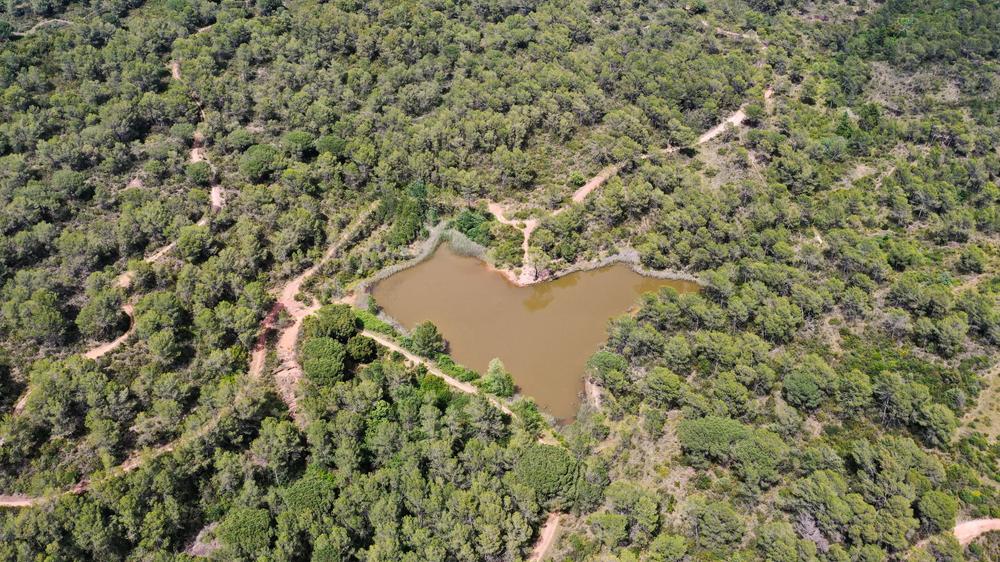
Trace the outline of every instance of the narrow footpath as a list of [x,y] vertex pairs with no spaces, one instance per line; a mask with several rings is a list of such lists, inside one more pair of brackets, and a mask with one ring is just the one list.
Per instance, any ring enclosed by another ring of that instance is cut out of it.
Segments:
[[508,415],[514,416],[513,411],[498,399],[480,392],[478,388],[469,383],[460,381],[442,371],[433,361],[417,355],[404,348],[388,336],[367,329],[362,331],[362,334],[374,340],[381,345],[392,351],[399,353],[411,363],[423,365],[430,373],[444,380],[445,383],[461,392],[469,394],[481,394],[496,407]]
[[250,377],[261,378],[266,364],[268,334],[277,326],[275,325],[283,310],[290,317],[291,323],[279,330],[276,348],[279,364],[274,373],[275,383],[281,397],[289,409],[291,416],[301,426],[305,424],[298,407],[297,391],[302,375],[302,370],[296,355],[296,346],[303,320],[320,308],[320,304],[314,300],[307,304],[300,302],[297,298],[303,284],[310,278],[327,262],[338,254],[364,224],[378,206],[377,200],[354,219],[351,224],[345,227],[338,238],[326,251],[318,261],[276,291],[276,302],[261,324],[257,341],[251,356],[249,371]]
[[57,18],[52,18],[50,19],[42,20],[24,32],[13,32],[12,35],[16,37],[26,37],[33,34],[43,27],[56,24],[61,25],[72,25],[75,23],[68,20]]
[[[92,360],[96,360],[113,351],[126,342],[135,330],[134,313],[134,304],[126,302],[122,306],[122,310],[129,320],[129,328],[114,340],[99,344],[83,353],[84,357]],[[199,226],[204,226],[208,225],[212,215],[221,211],[225,204],[225,195],[223,186],[216,180],[210,188],[210,210],[201,217],[195,224]],[[189,154],[189,162],[194,163],[205,161],[211,166],[214,174],[215,168],[207,158],[204,146],[204,139],[200,133],[196,131]],[[154,264],[163,260],[176,246],[175,240],[153,251],[142,260],[147,263]],[[126,289],[130,286],[134,278],[135,272],[129,269],[115,279],[115,287]],[[28,402],[31,390],[30,386],[19,398],[15,404],[12,413],[16,416],[22,413]],[[171,62],[171,75],[174,80],[181,80],[180,65],[176,62]],[[199,107],[204,115],[204,111],[199,102]]]
[[[530,237],[540,225],[542,219],[536,218],[517,220],[507,218],[507,207],[499,202],[488,201],[487,210],[502,224],[513,226],[522,232],[522,267],[520,273],[516,275],[510,270],[500,270],[511,282],[519,286],[525,286],[538,282],[537,270],[532,262],[530,254]],[[556,216],[568,210],[574,204],[582,203],[592,193],[600,188],[612,177],[619,173],[625,166],[624,161],[606,166],[573,193],[570,204],[557,208],[548,215]],[[747,103],[744,103],[735,111],[713,127],[701,134],[692,146],[698,146],[708,143],[726,131],[729,126],[738,127],[745,123]],[[773,95],[773,89],[768,87],[763,92],[764,102],[769,103]],[[680,147],[672,146],[662,149],[661,154],[671,154],[677,152]],[[640,157],[641,160],[649,158],[648,154]]]
[[966,546],[983,534],[994,531],[1000,531],[1000,519],[977,519],[964,522],[957,525],[953,531],[955,537],[962,546]]

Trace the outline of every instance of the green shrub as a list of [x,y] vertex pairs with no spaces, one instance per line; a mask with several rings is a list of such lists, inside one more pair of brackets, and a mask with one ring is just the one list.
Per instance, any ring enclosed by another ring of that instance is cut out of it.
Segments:
[[733,445],[737,442],[746,438],[749,434],[749,429],[738,421],[728,418],[712,416],[702,418],[682,420],[678,425],[678,436],[681,446],[687,457],[700,463],[712,459],[722,459],[727,458]]
[[314,145],[319,153],[329,153],[337,157],[342,156],[347,143],[341,138],[333,134],[320,137]]
[[489,364],[486,376],[476,385],[484,391],[502,397],[510,397],[514,395],[515,389],[515,385],[512,376],[506,370],[503,364],[498,358],[493,358]]
[[313,154],[315,140],[312,134],[306,131],[290,131],[282,138],[282,147],[288,156],[296,160],[301,160],[305,157]]
[[590,516],[589,520],[595,534],[601,541],[606,546],[614,550],[621,546],[627,545],[628,533],[628,519],[623,515],[615,513],[601,512]]
[[399,333],[392,325],[379,319],[375,314],[367,310],[354,310],[355,317],[361,322],[364,329],[394,337],[398,337]]
[[190,225],[182,228],[179,233],[175,247],[178,256],[188,261],[198,261],[207,254],[212,240],[212,236],[209,227],[202,225]]
[[447,350],[446,342],[436,326],[429,320],[419,324],[415,327],[407,340],[408,348],[419,355],[426,357],[434,357],[441,353],[445,353]]
[[290,484],[284,491],[283,496],[288,510],[297,513],[310,512],[319,513],[325,511],[332,503],[336,496],[337,490],[335,478],[331,473],[320,469],[310,468],[303,477]]
[[240,171],[249,181],[258,183],[269,179],[274,172],[279,169],[280,156],[277,150],[273,147],[269,145],[254,145],[247,150],[243,155],[240,162]]
[[363,325],[349,305],[343,304],[334,304],[321,307],[316,313],[305,320],[303,328],[304,334],[308,337],[328,337],[336,339],[341,342],[346,342],[357,333]]
[[437,355],[435,361],[440,369],[450,376],[458,380],[465,382],[473,381],[479,379],[480,375],[475,371],[458,364],[447,354],[442,353]]
[[958,510],[958,501],[949,494],[936,490],[930,490],[919,498],[918,507],[920,518],[924,525],[933,533],[945,531],[954,527]]
[[488,214],[472,209],[464,209],[456,218],[452,223],[452,227],[473,241],[483,246],[489,246],[493,239],[491,228],[492,217]]
[[229,153],[241,152],[246,151],[254,142],[254,138],[253,134],[245,129],[240,128],[234,130],[227,136],[223,142],[223,146]]
[[213,173],[210,165],[204,161],[200,161],[198,162],[192,162],[187,164],[185,170],[186,177],[193,183],[200,186],[206,186],[210,184],[213,178]]
[[323,385],[330,385],[343,379],[345,371],[345,361],[347,353],[341,343],[334,339],[320,336],[307,338],[303,344],[300,352],[303,371],[306,377],[313,383]]
[[266,510],[242,507],[238,507],[230,510],[218,527],[217,535],[224,546],[232,552],[235,558],[247,560],[257,559],[265,554],[271,543],[272,535],[270,514]]
[[513,471],[513,476],[516,481],[529,487],[537,493],[539,501],[546,504],[553,503],[561,503],[556,500],[565,499],[568,495],[576,477],[577,469],[577,463],[566,450],[560,447],[537,443],[533,443],[527,447],[515,464]]
[[973,245],[965,247],[959,257],[957,267],[961,273],[981,273],[984,271],[987,259],[984,251],[978,246]]
[[378,348],[375,341],[363,335],[357,334],[349,339],[347,343],[347,352],[353,362],[360,363],[367,363],[372,361],[377,356]]

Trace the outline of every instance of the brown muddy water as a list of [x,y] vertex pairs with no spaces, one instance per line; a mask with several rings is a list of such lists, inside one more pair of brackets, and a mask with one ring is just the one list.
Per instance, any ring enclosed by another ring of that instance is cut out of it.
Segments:
[[543,410],[561,420],[573,418],[579,406],[586,361],[606,340],[608,320],[635,305],[640,294],[670,285],[683,293],[698,291],[698,284],[688,281],[644,277],[621,263],[594,270],[569,274],[555,280],[519,288],[477,259],[458,255],[445,243],[428,260],[379,282],[373,289],[373,296],[386,313],[408,329],[427,319],[436,324],[450,345],[450,353],[456,361],[483,374],[491,359],[498,356],[511,373],[521,393],[534,398]]

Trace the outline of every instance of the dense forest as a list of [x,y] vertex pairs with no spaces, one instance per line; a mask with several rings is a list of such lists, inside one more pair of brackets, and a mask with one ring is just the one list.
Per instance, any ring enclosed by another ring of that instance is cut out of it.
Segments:
[[[956,523],[1000,519],[1000,9],[992,0],[547,0],[403,1],[9,0],[0,6],[0,506],[0,560],[541,560],[844,562],[1000,560],[999,533],[964,538]],[[455,364],[433,323],[403,334],[357,297],[370,280],[421,255],[446,231],[500,270],[534,281],[611,256],[627,256],[643,268],[696,277],[702,292],[645,294],[635,312],[609,320],[607,342],[587,363],[588,396],[573,423],[557,424],[517,389],[499,361],[482,374]]]

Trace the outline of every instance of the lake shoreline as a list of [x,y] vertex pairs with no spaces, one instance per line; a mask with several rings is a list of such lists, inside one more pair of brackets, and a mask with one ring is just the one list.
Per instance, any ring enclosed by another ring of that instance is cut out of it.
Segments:
[[[523,282],[513,269],[499,267],[486,259],[486,248],[469,239],[459,232],[448,227],[447,222],[443,221],[431,228],[428,238],[416,244],[416,253],[410,258],[402,262],[387,266],[361,281],[353,290],[354,294],[351,303],[362,308],[366,307],[373,290],[378,283],[396,274],[418,265],[433,256],[441,244],[447,242],[457,253],[477,258],[485,268],[500,275],[510,284],[517,287],[527,287],[554,280],[574,273],[592,271],[620,263],[627,266],[634,272],[642,276],[655,279],[686,281],[692,282],[704,287],[707,283],[696,275],[675,269],[654,270],[643,267],[640,262],[638,252],[632,247],[601,258],[577,262],[568,267],[544,276],[537,276],[532,281]],[[392,323],[398,326],[394,319],[386,318]]]
[[689,280],[656,278],[639,274],[627,263],[619,263],[629,257],[618,255],[586,264],[527,286],[520,286],[495,273],[473,254],[478,253],[459,238],[457,251],[453,245],[427,244],[418,255],[429,254],[432,258],[407,269],[402,266],[419,263],[413,260],[393,268],[394,273],[371,285],[371,304],[377,303],[381,319],[407,331],[424,321],[432,321],[452,347],[451,355],[456,362],[482,374],[493,360],[500,358],[522,394],[535,398],[541,409],[560,421],[570,419],[578,412],[588,357],[606,343],[608,322],[620,314],[626,314],[643,294],[671,287],[680,292],[699,292],[702,286]]

